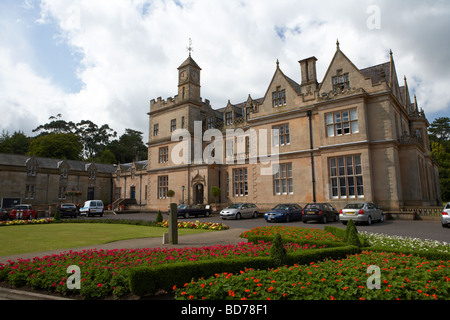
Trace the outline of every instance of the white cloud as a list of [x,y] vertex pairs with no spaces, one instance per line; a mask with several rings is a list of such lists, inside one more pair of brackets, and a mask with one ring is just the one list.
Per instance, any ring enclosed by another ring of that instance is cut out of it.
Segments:
[[[406,74],[411,92],[416,92],[421,106],[428,112],[449,112],[450,96],[446,89],[450,84],[448,76],[449,45],[445,40],[445,33],[450,27],[449,11],[450,5],[442,1],[430,1],[426,6],[417,1],[346,1],[342,2],[328,1],[315,2],[292,0],[267,1],[237,0],[218,1],[202,0],[128,0],[41,0],[41,16],[37,23],[44,25],[56,25],[59,31],[55,41],[62,41],[81,57],[76,75],[83,85],[79,92],[66,92],[54,81],[40,75],[30,59],[20,53],[20,46],[9,41],[0,51],[1,64],[0,83],[8,82],[7,88],[0,86],[1,108],[13,108],[29,116],[29,126],[33,128],[47,120],[50,115],[61,113],[66,120],[76,121],[89,119],[100,125],[107,123],[121,134],[126,127],[148,132],[149,101],[162,95],[164,99],[177,93],[177,68],[187,56],[188,39],[193,38],[193,57],[202,68],[202,97],[210,100],[214,108],[224,107],[228,99],[235,103],[244,101],[249,93],[256,99],[264,94],[275,70],[275,61],[279,59],[282,70],[294,80],[301,81],[298,60],[315,55],[318,59],[318,76],[322,78],[334,53],[336,38],[341,42],[341,48],[358,67],[362,68],[388,61],[389,48],[393,50],[400,82]],[[381,30],[367,29],[367,7],[373,3],[381,8]],[[13,130],[15,114],[2,120],[4,127]],[[37,7],[37,0],[28,0],[23,3],[28,8]]]

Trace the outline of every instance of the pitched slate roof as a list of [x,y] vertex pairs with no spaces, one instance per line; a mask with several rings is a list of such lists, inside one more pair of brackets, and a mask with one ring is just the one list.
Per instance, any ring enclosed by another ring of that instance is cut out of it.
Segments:
[[[58,169],[62,161],[66,161],[69,166],[70,170],[77,171],[87,171],[89,167],[92,163],[88,162],[69,160],[47,158],[39,157],[35,157],[27,155],[23,155],[11,154],[0,153],[0,165],[11,166],[21,166],[25,167],[27,163],[30,159],[34,159],[36,161],[39,168],[52,169]],[[114,165],[106,164],[94,163],[97,172],[106,173],[112,173],[116,170]]]

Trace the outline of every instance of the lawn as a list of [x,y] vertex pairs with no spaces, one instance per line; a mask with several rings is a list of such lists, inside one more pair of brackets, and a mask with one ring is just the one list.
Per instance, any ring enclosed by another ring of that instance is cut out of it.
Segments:
[[[33,252],[65,249],[102,244],[120,240],[154,237],[162,237],[163,233],[167,232],[167,228],[120,224],[84,223],[60,223],[56,224],[27,225],[4,227],[0,228],[0,241],[3,245],[0,248],[0,256],[5,256]],[[207,232],[207,230],[195,229],[179,229],[179,235],[184,235],[196,233]]]

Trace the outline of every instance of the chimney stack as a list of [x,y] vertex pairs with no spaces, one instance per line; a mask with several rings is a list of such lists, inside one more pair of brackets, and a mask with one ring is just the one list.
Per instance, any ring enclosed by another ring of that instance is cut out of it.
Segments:
[[299,61],[301,70],[301,86],[303,94],[308,94],[312,93],[318,89],[317,75],[316,70],[316,65],[317,57],[311,57],[306,59]]

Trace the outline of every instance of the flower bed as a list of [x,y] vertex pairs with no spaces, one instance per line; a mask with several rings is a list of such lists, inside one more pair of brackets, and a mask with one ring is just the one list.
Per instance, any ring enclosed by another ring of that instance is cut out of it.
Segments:
[[19,225],[38,224],[45,224],[54,222],[54,219],[52,218],[44,218],[46,219],[42,219],[36,220],[38,219],[32,220],[16,220],[4,221],[0,221],[0,226],[6,226]]
[[[226,225],[221,223],[217,223],[199,222],[198,220],[194,222],[182,221],[178,221],[178,228],[198,229],[211,230],[219,231],[224,230],[228,230],[229,226]],[[169,221],[165,220],[161,222],[156,224],[156,226],[161,227],[168,227],[168,222]]]
[[278,233],[287,241],[290,239],[298,241],[298,240],[319,241],[332,241],[341,242],[344,240],[336,236],[329,232],[323,230],[310,228],[289,227],[285,226],[267,226],[261,227],[254,228],[241,234],[241,238],[248,238],[256,236],[261,237],[272,237]]
[[419,251],[423,252],[432,251],[444,253],[450,253],[450,243],[443,242],[432,240],[424,240],[416,238],[409,237],[391,236],[382,234],[378,234],[365,232],[360,232],[359,234],[368,241],[369,245],[374,247],[388,249],[393,249],[407,251]]
[[[6,281],[15,287],[28,286],[36,289],[65,294],[80,293],[83,298],[101,298],[113,294],[118,298],[129,293],[128,280],[129,269],[140,266],[155,266],[163,264],[187,261],[197,261],[211,259],[241,257],[259,257],[268,255],[271,244],[261,242],[257,244],[251,243],[242,243],[237,245],[217,246],[197,248],[167,248],[145,249],[97,250],[86,250],[79,252],[70,251],[64,254],[47,256],[30,260],[20,260],[16,262],[11,261],[6,265],[0,264],[0,281]],[[68,290],[66,283],[68,275],[66,271],[69,265],[77,265],[81,270],[81,289],[77,291]],[[286,250],[290,252],[314,248],[315,246],[302,246],[294,244],[285,244]]]
[[[406,299],[404,300],[448,299],[449,292],[450,270],[450,261],[429,261],[416,256],[390,253],[364,251],[360,254],[350,256],[342,260],[329,260],[308,265],[297,265],[270,270],[258,271],[250,269],[244,270],[235,275],[227,273],[189,283],[182,288],[176,289],[176,299],[247,300],[277,300],[281,299],[290,300],[364,300],[368,299],[385,300]],[[381,275],[381,289],[370,290],[367,285],[370,274],[366,273],[369,265],[376,265],[380,267]]]

